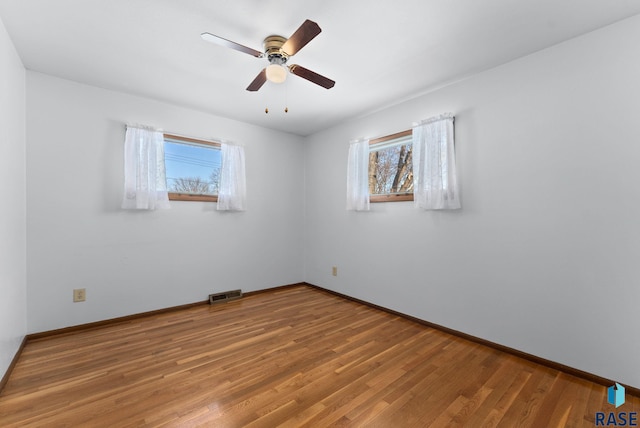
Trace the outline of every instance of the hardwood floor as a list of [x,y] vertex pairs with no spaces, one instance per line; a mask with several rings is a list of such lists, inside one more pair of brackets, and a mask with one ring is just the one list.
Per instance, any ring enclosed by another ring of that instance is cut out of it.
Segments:
[[430,426],[511,427],[594,426],[596,412],[640,412],[640,399],[627,395],[627,403],[617,409],[607,403],[605,387],[530,362],[369,307],[305,286],[299,286],[250,296],[215,306],[204,305],[93,329],[29,342],[0,396],[0,426],[77,427],[194,426],[239,427],[310,426],[425,427]]

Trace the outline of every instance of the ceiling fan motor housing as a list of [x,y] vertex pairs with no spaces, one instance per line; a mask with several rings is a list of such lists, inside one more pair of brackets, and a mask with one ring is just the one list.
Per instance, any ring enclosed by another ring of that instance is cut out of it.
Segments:
[[271,35],[264,39],[263,44],[265,55],[268,59],[269,63],[272,64],[282,65],[286,63],[289,57],[281,48],[282,46],[287,40],[286,38],[281,36],[275,35]]

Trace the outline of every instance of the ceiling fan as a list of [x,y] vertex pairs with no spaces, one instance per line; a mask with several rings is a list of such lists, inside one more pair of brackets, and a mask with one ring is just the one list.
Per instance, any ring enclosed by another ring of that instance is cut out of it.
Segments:
[[264,53],[207,32],[202,33],[201,36],[204,40],[248,54],[258,58],[267,58],[270,64],[263,69],[249,85],[246,91],[258,91],[267,80],[277,83],[281,83],[286,79],[287,69],[293,74],[325,88],[330,89],[335,85],[335,81],[316,73],[297,64],[286,65],[289,58],[294,55],[321,32],[319,25],[311,20],[306,21],[297,29],[289,39],[276,35],[267,36],[263,42]]

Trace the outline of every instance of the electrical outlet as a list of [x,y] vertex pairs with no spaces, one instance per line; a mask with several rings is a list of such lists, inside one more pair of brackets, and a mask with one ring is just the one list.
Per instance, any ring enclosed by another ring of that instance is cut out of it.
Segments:
[[333,276],[337,276],[338,272],[337,274],[337,270],[338,270],[336,266],[333,266],[332,269],[332,274]]
[[82,288],[83,289],[74,289],[73,292],[73,302],[84,302],[86,299],[86,289]]

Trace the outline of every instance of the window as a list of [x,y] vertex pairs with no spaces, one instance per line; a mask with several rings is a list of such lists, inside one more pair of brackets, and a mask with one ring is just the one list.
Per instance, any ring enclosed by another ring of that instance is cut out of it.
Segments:
[[412,129],[399,133],[371,140],[369,144],[369,177],[368,181],[370,198],[370,202],[413,201],[413,175],[412,152]]
[[216,202],[217,198],[221,161],[221,147],[219,143],[189,138],[168,134],[164,134],[165,165],[167,181],[167,187],[169,194],[169,200],[194,201],[205,201]]

